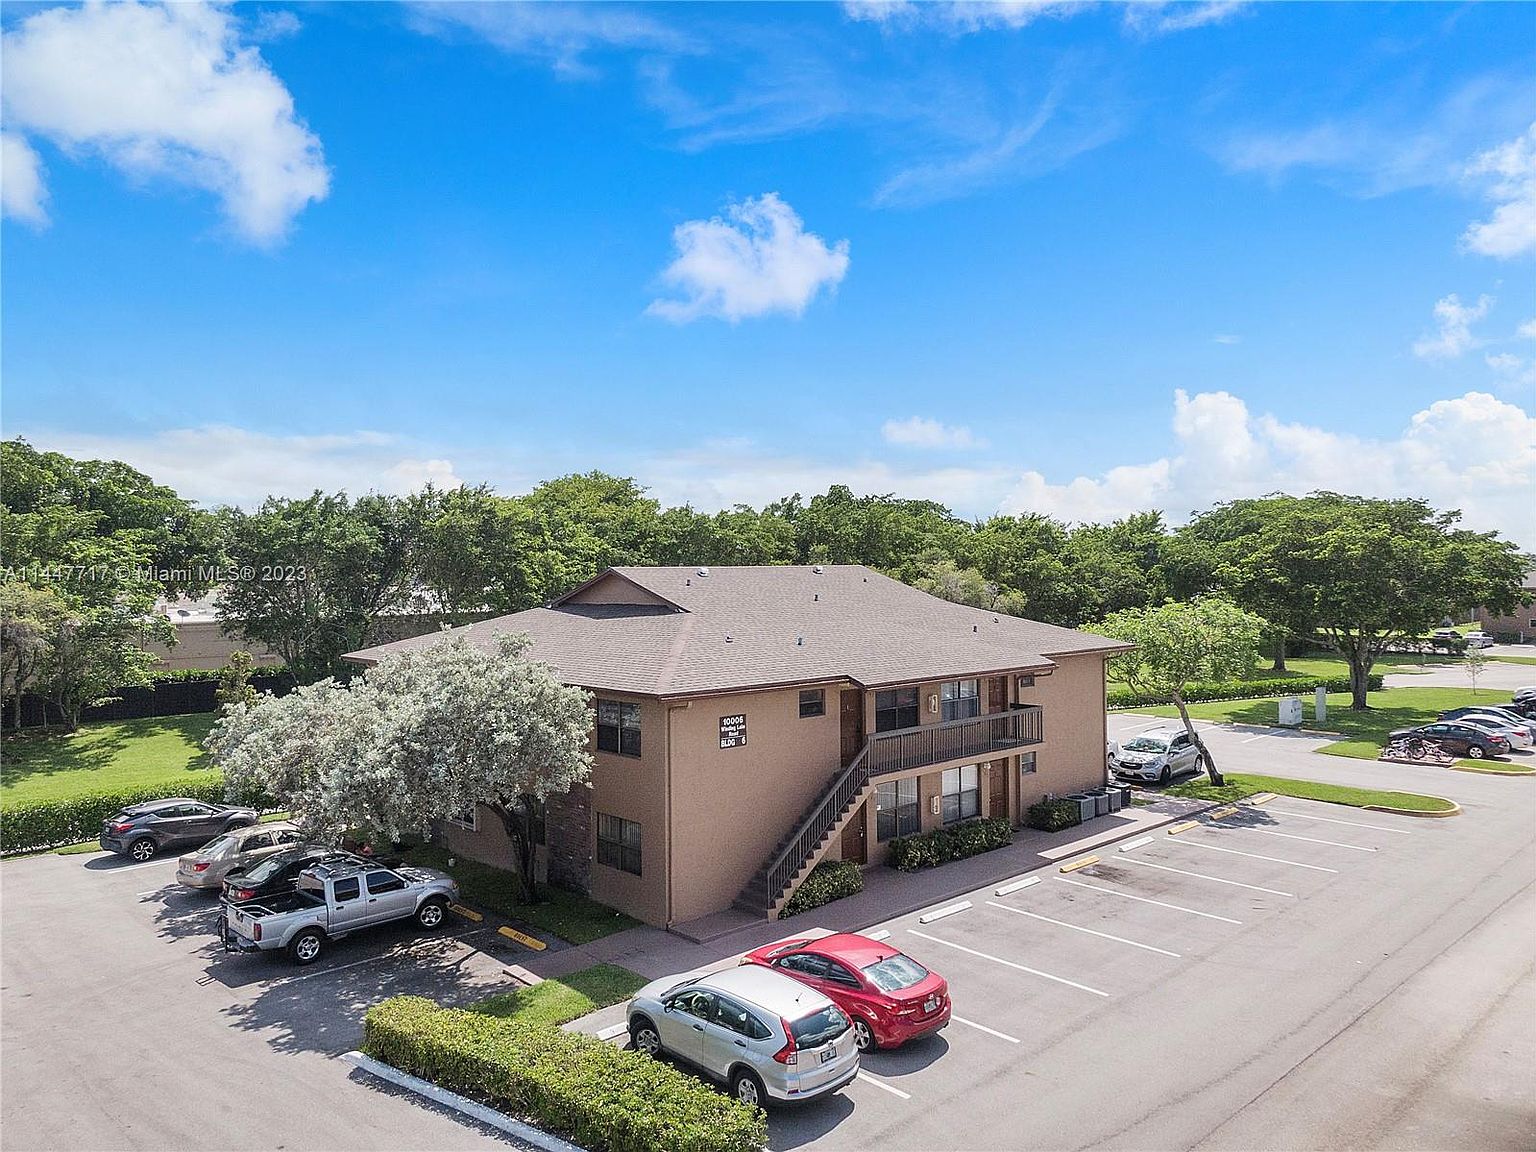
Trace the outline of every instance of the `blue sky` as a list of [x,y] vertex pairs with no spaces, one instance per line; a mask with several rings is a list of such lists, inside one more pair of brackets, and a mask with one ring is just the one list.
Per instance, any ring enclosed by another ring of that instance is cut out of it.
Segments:
[[1524,5],[936,5],[859,5],[67,7],[5,6],[3,430],[64,451],[124,457],[195,499],[249,503],[263,494],[486,481],[509,493],[561,472],[597,468],[635,476],[661,499],[711,508],[832,484],[939,499],[970,515],[1039,509],[1075,521],[1160,506],[1176,521],[1211,502],[1283,488],[1421,495],[1536,547],[1530,502],[1536,472],[1536,8]]

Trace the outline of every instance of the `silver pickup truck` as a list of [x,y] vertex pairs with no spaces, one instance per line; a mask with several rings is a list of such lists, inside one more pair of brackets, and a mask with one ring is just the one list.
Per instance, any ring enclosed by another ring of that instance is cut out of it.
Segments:
[[317,960],[330,942],[366,927],[412,918],[424,929],[432,930],[443,924],[449,903],[459,900],[457,883],[445,873],[420,867],[387,868],[369,861],[337,860],[303,869],[292,892],[245,902],[226,901],[219,922],[219,934],[227,951],[251,952],[283,949],[295,964],[306,965]]

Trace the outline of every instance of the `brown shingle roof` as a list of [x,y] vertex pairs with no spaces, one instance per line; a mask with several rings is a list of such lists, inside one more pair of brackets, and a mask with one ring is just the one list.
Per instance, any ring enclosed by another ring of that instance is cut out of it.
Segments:
[[[827,565],[818,570],[808,566],[748,566],[699,569],[680,567],[618,567],[548,606],[459,627],[451,633],[485,645],[504,634],[524,632],[534,641],[530,656],[552,665],[567,682],[590,688],[657,696],[688,696],[776,685],[846,679],[870,686],[1053,667],[1052,656],[1123,649],[1129,645],[1079,631],[950,603],[858,565]],[[623,586],[614,575],[676,606],[581,603],[583,593]],[[434,643],[440,632],[363,650],[347,658],[371,663],[388,654]]]

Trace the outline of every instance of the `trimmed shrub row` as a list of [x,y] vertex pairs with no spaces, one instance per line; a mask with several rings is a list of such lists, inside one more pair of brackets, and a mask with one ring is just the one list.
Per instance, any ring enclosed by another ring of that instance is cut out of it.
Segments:
[[916,835],[890,840],[887,862],[898,870],[913,871],[972,856],[1006,846],[1012,842],[1013,832],[1010,822],[1005,817],[976,820]]
[[1044,831],[1053,832],[1077,825],[1081,822],[1080,806],[1074,801],[1058,798],[1044,800],[1031,806],[1026,810],[1024,823],[1029,827]]
[[102,821],[127,806],[174,795],[212,803],[239,803],[265,811],[275,807],[270,798],[249,796],[227,801],[221,773],[211,773],[174,786],[162,785],[151,788],[128,789],[83,795],[65,800],[20,804],[0,809],[0,849],[6,854],[33,851],[95,839],[100,834]]
[[860,892],[864,889],[862,870],[852,861],[821,861],[812,870],[780,912],[779,918],[784,919]]
[[767,1143],[766,1122],[762,1111],[749,1108],[665,1063],[574,1032],[441,1007],[421,997],[399,996],[375,1006],[365,1016],[363,1051],[375,1058],[469,1098],[482,1100],[595,1152],[652,1152],[658,1148],[683,1152],[759,1152]]
[[[1189,685],[1184,695],[1186,702],[1265,698],[1308,693],[1321,686],[1330,693],[1349,692],[1350,685],[1348,676],[1323,677],[1311,676],[1299,676],[1260,680],[1197,682]],[[1121,708],[1165,704],[1167,699],[1133,692],[1125,688],[1115,688],[1106,692],[1106,707]],[[1368,688],[1372,691],[1381,690],[1383,682],[1383,674],[1373,673],[1368,677]]]

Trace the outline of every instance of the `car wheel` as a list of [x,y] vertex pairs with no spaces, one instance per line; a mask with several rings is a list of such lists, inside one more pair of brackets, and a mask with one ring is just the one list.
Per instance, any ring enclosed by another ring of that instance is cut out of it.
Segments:
[[1169,766],[1165,765],[1162,769],[1159,775],[1158,780],[1159,785],[1166,786],[1170,784],[1171,780],[1171,770]]
[[630,1035],[632,1047],[637,1051],[654,1058],[660,1055],[662,1048],[659,1034],[651,1021],[643,1017],[638,1017],[630,1022]]
[[322,933],[314,929],[308,929],[297,935],[288,947],[289,958],[297,965],[308,965],[319,959],[324,949],[324,938]]
[[853,1027],[856,1044],[860,1052],[870,1052],[875,1050],[878,1046],[876,1038],[870,1026],[864,1020],[855,1018],[853,1022]]
[[442,900],[433,899],[424,902],[418,910],[416,917],[419,926],[427,930],[435,929],[441,926],[446,916],[446,906]]
[[1473,744],[1468,747],[1467,755],[1470,759],[1483,759],[1486,754],[1481,745]]
[[136,862],[145,862],[154,857],[157,851],[157,846],[151,838],[145,837],[131,843],[126,854]]
[[761,1081],[755,1073],[746,1069],[739,1069],[732,1074],[730,1083],[732,1095],[740,1102],[750,1107],[762,1108],[766,1100],[766,1093]]

